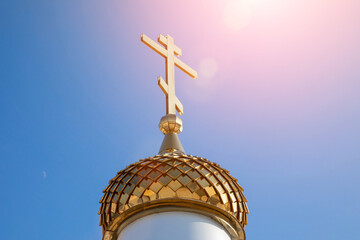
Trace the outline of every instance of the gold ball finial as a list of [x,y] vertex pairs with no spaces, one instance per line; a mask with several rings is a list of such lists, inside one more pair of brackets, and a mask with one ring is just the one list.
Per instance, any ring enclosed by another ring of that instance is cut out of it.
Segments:
[[161,118],[159,125],[159,129],[160,129],[162,133],[166,135],[166,134],[173,133],[177,134],[181,133],[183,129],[182,124],[182,120],[175,114],[167,114]]

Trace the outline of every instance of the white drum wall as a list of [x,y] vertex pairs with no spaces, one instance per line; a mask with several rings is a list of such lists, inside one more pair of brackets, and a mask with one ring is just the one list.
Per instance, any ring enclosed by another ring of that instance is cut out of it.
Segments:
[[208,217],[199,214],[183,212],[166,212],[162,213],[157,213],[138,219],[127,226],[123,229],[118,238],[118,240],[230,240],[230,237],[224,228],[217,222]]

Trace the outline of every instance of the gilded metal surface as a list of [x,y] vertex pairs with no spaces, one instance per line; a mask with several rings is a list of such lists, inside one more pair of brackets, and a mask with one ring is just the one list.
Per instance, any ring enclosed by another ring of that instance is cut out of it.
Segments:
[[[159,34],[158,41],[160,44],[157,43],[148,37],[144,33],[141,36],[141,41],[163,57],[165,58],[166,66],[166,83],[162,77],[158,77],[158,84],[166,96],[166,114],[176,114],[176,110],[180,115],[183,113],[183,107],[181,103],[175,94],[175,65],[180,69],[186,73],[191,77],[195,79],[197,78],[197,72],[184,63],[175,56],[181,56],[181,49],[174,44],[174,39],[169,35],[164,36]],[[162,44],[165,48],[161,47]]]
[[183,127],[182,126],[182,121],[179,117],[174,114],[167,114],[161,118],[159,125],[159,128],[163,134],[174,133],[178,134],[181,132],[182,132]]
[[103,197],[100,201],[101,205],[99,212],[100,216],[100,224],[105,231],[119,215],[134,207],[160,200],[165,200],[172,201],[176,199],[191,200],[195,202],[201,202],[214,207],[230,214],[239,221],[240,224],[243,228],[247,222],[247,215],[248,211],[246,203],[247,201],[242,192],[243,190],[235,178],[231,177],[228,171],[225,170],[215,163],[211,162],[206,159],[189,155],[174,153],[159,155],[138,161],[119,172],[114,178],[110,180],[107,188],[105,188]]

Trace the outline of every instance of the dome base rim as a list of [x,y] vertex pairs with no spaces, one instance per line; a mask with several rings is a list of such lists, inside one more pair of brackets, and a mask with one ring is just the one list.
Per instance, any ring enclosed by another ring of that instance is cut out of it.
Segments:
[[116,240],[122,230],[128,225],[138,219],[152,214],[164,212],[172,212],[177,211],[197,213],[211,218],[220,223],[227,231],[231,237],[231,240],[245,240],[246,238],[244,229],[236,218],[224,210],[209,204],[200,201],[177,198],[156,200],[137,205],[125,211],[115,218],[112,222],[103,232],[103,240]]

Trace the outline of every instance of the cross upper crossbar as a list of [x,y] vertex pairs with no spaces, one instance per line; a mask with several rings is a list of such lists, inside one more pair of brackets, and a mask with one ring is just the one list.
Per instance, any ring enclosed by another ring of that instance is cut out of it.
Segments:
[[141,34],[141,41],[160,55],[165,58],[166,62],[166,83],[160,76],[158,79],[158,86],[162,89],[166,96],[166,114],[175,114],[176,110],[180,115],[183,113],[183,107],[181,103],[175,94],[175,79],[174,66],[176,66],[187,74],[194,79],[198,78],[197,77],[197,72],[183,62],[175,56],[181,56],[182,52],[180,48],[174,44],[174,39],[169,35],[164,36],[160,34],[158,37],[158,41],[160,44],[157,43],[144,34]]

